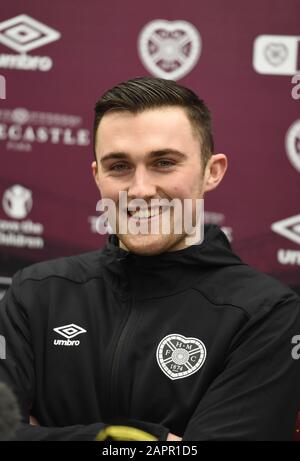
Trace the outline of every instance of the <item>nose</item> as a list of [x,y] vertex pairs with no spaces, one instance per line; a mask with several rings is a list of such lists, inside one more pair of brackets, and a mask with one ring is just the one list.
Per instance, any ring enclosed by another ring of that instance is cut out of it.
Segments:
[[143,165],[139,165],[136,169],[128,190],[128,196],[130,199],[141,198],[145,199],[155,197],[156,193],[156,187],[153,183],[153,178],[151,178],[149,173]]

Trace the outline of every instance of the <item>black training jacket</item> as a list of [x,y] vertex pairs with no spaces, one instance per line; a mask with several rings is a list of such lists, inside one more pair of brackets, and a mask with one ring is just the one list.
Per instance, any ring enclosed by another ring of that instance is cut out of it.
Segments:
[[[295,293],[275,280],[249,267],[234,254],[225,235],[216,225],[205,226],[205,242],[184,249],[155,256],[139,256],[119,248],[117,236],[111,235],[104,249],[80,255],[36,264],[19,271],[13,279],[13,283],[0,304],[0,333],[6,339],[6,357],[0,360],[0,379],[9,384],[16,394],[22,410],[23,421],[17,433],[17,440],[93,440],[104,425],[120,422],[141,428],[165,441],[169,432],[188,440],[292,440],[297,413],[300,408],[300,360],[292,353],[294,336],[300,335],[300,301]],[[41,424],[35,427],[28,425],[28,416],[31,412]]]

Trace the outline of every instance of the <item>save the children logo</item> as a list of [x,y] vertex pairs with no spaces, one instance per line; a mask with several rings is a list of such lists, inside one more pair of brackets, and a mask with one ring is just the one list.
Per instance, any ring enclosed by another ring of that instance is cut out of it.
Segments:
[[146,69],[155,76],[162,78],[175,80],[180,79],[189,73],[198,61],[201,51],[202,44],[200,35],[195,26],[186,21],[168,21],[159,19],[151,21],[143,27],[138,39],[138,50],[140,58]]
[[34,222],[28,218],[33,207],[33,194],[31,190],[19,184],[15,184],[5,190],[2,196],[2,208],[5,214],[9,219],[2,219],[0,207],[0,246],[20,248],[26,248],[38,250],[44,248],[45,242],[43,237],[44,231],[44,225],[39,222]]
[[20,185],[16,184],[5,191],[3,197],[2,202],[3,208],[6,214],[10,217],[16,219],[23,219],[28,215],[32,208],[32,192],[28,189]]
[[206,357],[206,348],[202,341],[196,338],[190,337],[188,338],[179,334],[169,334],[161,340],[157,348],[156,356],[158,364],[161,369],[166,376],[171,379],[174,380],[187,377],[197,372],[201,368],[205,361]]
[[7,20],[0,22],[0,43],[20,54],[0,54],[0,68],[7,68],[11,69],[49,71],[53,65],[52,59],[48,56],[29,55],[27,52],[48,44],[59,39],[61,35],[58,31],[31,17],[25,14],[21,14]]

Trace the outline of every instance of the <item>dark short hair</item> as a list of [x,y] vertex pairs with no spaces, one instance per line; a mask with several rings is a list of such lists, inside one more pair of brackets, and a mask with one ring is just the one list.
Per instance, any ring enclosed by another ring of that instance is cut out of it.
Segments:
[[180,85],[175,81],[151,77],[139,77],[121,83],[117,85],[105,92],[95,106],[94,133],[93,132],[94,154],[96,160],[96,135],[99,124],[103,116],[107,113],[113,111],[127,111],[133,113],[138,113],[150,109],[170,106],[181,107],[185,110],[195,132],[200,138],[203,162],[205,166],[214,151],[214,144],[212,130],[212,122],[210,113],[205,103],[192,90]]

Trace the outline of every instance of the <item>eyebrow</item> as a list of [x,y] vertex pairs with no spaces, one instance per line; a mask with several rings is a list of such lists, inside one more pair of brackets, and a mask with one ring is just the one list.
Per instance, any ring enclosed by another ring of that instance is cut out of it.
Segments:
[[[174,155],[182,159],[186,159],[187,155],[184,153],[175,149],[167,148],[166,149],[162,149],[154,151],[148,152],[147,157],[151,159],[156,159],[162,157],[166,155]],[[110,152],[102,157],[101,159],[100,157],[100,162],[103,166],[107,161],[112,160],[127,159],[131,156],[125,152]]]

